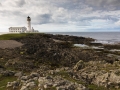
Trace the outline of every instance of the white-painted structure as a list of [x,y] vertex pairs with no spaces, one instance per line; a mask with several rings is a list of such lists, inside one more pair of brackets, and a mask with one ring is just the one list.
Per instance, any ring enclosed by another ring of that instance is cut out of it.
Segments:
[[14,33],[25,33],[27,29],[26,27],[10,27],[9,30],[9,32]]
[[33,31],[31,29],[31,19],[28,15],[27,19],[28,27],[27,31],[29,32]]
[[10,33],[38,33],[39,31],[38,30],[34,30],[33,27],[31,29],[31,19],[28,15],[27,19],[27,23],[28,27],[27,28],[25,27],[10,27],[9,30]]

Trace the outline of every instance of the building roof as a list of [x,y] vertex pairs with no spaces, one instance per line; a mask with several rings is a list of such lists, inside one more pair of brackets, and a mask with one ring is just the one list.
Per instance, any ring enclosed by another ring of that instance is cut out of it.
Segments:
[[27,28],[25,27],[9,27],[12,28]]

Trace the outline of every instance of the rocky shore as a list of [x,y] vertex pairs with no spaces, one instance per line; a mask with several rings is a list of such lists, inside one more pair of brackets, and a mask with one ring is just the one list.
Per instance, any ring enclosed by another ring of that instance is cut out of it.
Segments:
[[[24,37],[12,38],[11,39],[11,40],[15,40],[16,42],[20,43],[20,46],[12,48],[7,46],[6,48],[0,48],[0,90],[119,90],[120,88],[120,59],[117,57],[118,56],[120,56],[119,45],[116,47],[112,45],[92,44],[90,43],[94,41],[94,39],[90,38],[79,37],[73,36],[63,35],[41,34],[29,34]],[[105,49],[98,49],[88,48],[86,49],[82,47],[77,47],[73,45],[76,44],[85,44],[85,45],[102,47]],[[118,49],[118,51],[113,52],[112,49]],[[113,54],[117,56],[113,56],[112,57]]]

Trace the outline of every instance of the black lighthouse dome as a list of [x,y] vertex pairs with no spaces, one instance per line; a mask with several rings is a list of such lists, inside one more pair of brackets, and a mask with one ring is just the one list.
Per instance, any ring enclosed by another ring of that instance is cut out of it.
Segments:
[[28,15],[27,20],[27,21],[31,21],[31,19]]

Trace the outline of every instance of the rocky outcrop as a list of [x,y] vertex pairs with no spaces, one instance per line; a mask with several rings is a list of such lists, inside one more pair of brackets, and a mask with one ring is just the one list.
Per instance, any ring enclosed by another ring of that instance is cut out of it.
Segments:
[[60,76],[56,76],[52,77],[54,76],[49,76],[49,75],[42,77],[44,76],[40,76],[40,74],[35,72],[32,72],[30,75],[22,76],[17,79],[17,81],[9,82],[7,84],[7,88],[12,87],[13,89],[17,89],[18,90],[19,87],[20,89],[21,90],[34,90],[32,89],[39,90],[50,89],[50,88],[52,89],[53,88],[57,90],[65,89],[66,90],[88,90],[84,85],[73,82],[70,81],[65,79]]
[[76,64],[73,68],[73,70],[79,70],[84,68],[84,63],[81,59],[80,61],[76,63]]
[[[89,84],[94,84],[98,86],[103,86],[107,88],[116,88],[116,89],[120,88],[119,86],[120,82],[120,69],[118,69],[119,67],[119,62],[116,63],[116,62],[112,64],[110,64],[104,61],[89,61],[91,62],[84,63],[84,65],[85,67],[81,69],[82,68],[79,69],[79,71],[77,67],[77,71],[79,72],[73,74],[74,78],[80,80],[82,80]],[[78,63],[82,61],[80,60],[75,66],[79,67],[79,66],[80,65],[80,68],[82,66],[81,65],[82,64],[78,64]],[[72,68],[75,69],[74,67]]]
[[[67,67],[71,67],[76,64],[79,60],[83,60],[83,61],[87,62],[91,60],[95,60],[94,61],[98,60],[98,59],[102,61],[105,60],[109,62],[113,63],[114,59],[113,58],[109,58],[105,56],[106,55],[102,53],[98,53],[92,50],[87,51],[80,48],[73,48],[73,44],[78,43],[89,43],[95,39],[81,37],[62,35],[41,34],[40,34],[29,34],[25,37],[19,38],[12,38],[17,41],[23,43],[23,46],[17,48],[11,49],[0,49],[0,56],[2,60],[1,59],[0,63],[5,63],[5,68],[13,68],[17,70],[29,71],[34,68],[38,68],[41,64],[47,65],[52,67],[50,68],[54,68],[63,66]],[[5,62],[2,61],[4,60]],[[57,43],[56,41],[57,39]]]
[[[87,44],[94,40],[90,38],[88,38],[63,35],[40,34],[28,34],[26,37],[18,38],[13,39],[23,44],[23,46],[15,48],[9,49],[0,49],[0,77],[6,78],[7,77],[14,77],[18,79],[15,81],[9,82],[6,86],[9,90],[9,88],[13,88],[15,90],[34,90],[32,89],[40,90],[45,89],[50,90],[54,90],[54,89],[58,90],[94,90],[92,86],[92,89],[90,87],[90,85],[94,85],[98,86],[98,90],[100,90],[99,87],[107,87],[102,90],[114,88],[119,89],[120,81],[120,69],[119,71],[120,64],[119,60],[113,57],[107,57],[107,52],[103,53],[102,51],[96,52],[95,50],[91,49],[88,50],[76,47],[73,46],[73,44],[79,43],[83,44]],[[13,71],[9,70],[11,69],[15,71]]]
[[16,73],[13,71],[8,70],[0,72],[1,76],[12,76]]

